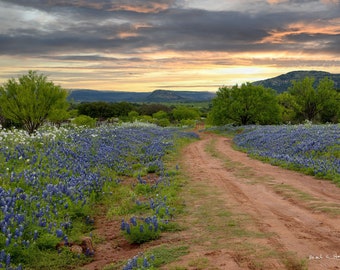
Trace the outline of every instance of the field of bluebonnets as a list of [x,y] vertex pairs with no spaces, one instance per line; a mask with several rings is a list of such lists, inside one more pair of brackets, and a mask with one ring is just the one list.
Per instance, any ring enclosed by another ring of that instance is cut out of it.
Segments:
[[258,126],[252,126],[244,127],[242,131],[234,137],[234,141],[237,146],[251,155],[281,166],[302,171],[309,174],[332,180],[339,185],[340,183],[340,125],[328,124],[330,125],[313,125],[308,123],[303,125]]
[[[59,263],[57,257],[63,261],[60,267],[85,262],[88,254],[79,256],[72,253],[66,248],[56,249],[56,245],[61,242],[66,244],[90,231],[93,224],[93,205],[102,199],[106,193],[112,193],[113,188],[120,185],[120,177],[131,176],[136,177],[136,184],[142,190],[146,180],[142,178],[149,172],[156,172],[159,177],[153,184],[152,189],[171,184],[171,178],[164,169],[163,156],[173,148],[176,137],[196,137],[193,133],[182,132],[177,129],[161,128],[153,125],[131,124],[129,125],[100,127],[91,129],[79,128],[56,129],[52,128],[41,130],[30,136],[19,130],[0,130],[0,208],[0,268],[13,269],[54,269]],[[148,209],[149,216],[124,218],[120,228],[131,242],[142,242],[157,238],[162,228],[165,228],[171,216],[171,209],[167,204],[167,197],[163,196],[143,201],[136,200],[135,204],[140,208]],[[128,261],[124,269],[133,269],[141,259],[136,257]],[[147,260],[143,257],[142,264],[147,265]]]
[[[178,137],[196,138],[196,134],[171,128],[161,128],[154,125],[135,123],[118,126],[108,126],[90,129],[82,128],[47,128],[40,130],[31,136],[20,130],[0,130],[0,208],[0,268],[13,269],[33,269],[38,266],[42,269],[55,269],[86,262],[91,254],[77,255],[64,248],[56,250],[57,244],[61,242],[66,244],[91,231],[93,224],[93,206],[104,199],[107,194],[111,194],[110,200],[115,201],[115,190],[119,190],[119,196],[125,196],[129,198],[119,198],[122,208],[111,209],[111,214],[124,217],[121,221],[120,229],[131,243],[140,243],[158,238],[161,232],[169,226],[174,210],[169,203],[171,194],[161,190],[172,185],[171,173],[164,168],[163,156],[171,151]],[[224,127],[224,131],[237,133],[234,137],[234,141],[237,146],[252,155],[283,166],[304,171],[340,183],[340,125],[316,125],[306,124],[302,125]],[[155,258],[151,255],[141,255],[130,259],[122,269],[148,268]],[[135,179],[133,194],[142,194],[141,199],[134,197],[120,184],[125,176]],[[150,182],[147,178],[147,173],[156,173],[157,177]],[[133,206],[124,203],[133,200]],[[139,215],[134,214],[137,208]],[[145,216],[140,214],[143,209]]]

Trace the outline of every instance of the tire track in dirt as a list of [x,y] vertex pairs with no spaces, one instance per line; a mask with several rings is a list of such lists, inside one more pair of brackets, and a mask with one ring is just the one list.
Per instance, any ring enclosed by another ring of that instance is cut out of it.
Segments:
[[[317,180],[312,177],[289,171],[250,159],[246,154],[233,150],[231,146],[231,141],[223,137],[211,135],[204,135],[202,140],[192,143],[184,150],[182,160],[183,166],[192,181],[200,181],[207,185],[213,185],[223,192],[224,201],[229,205],[233,205],[233,210],[249,214],[254,220],[258,230],[268,234],[265,245],[269,245],[274,250],[283,256],[291,252],[301,259],[305,259],[308,263],[308,269],[340,269],[340,223],[338,218],[306,208],[305,204],[294,197],[294,200],[288,199],[274,190],[273,185],[285,183],[311,195],[319,201],[337,206],[340,205],[340,196],[339,189],[329,182]],[[215,150],[233,162],[237,162],[243,165],[252,172],[248,179],[237,177],[237,169],[227,169],[222,159],[215,157],[206,152],[206,147],[213,139],[215,143]],[[227,260],[225,252],[220,252],[220,258],[213,258],[218,262],[217,269],[243,269],[234,257],[234,260],[239,267],[229,268],[222,267],[221,261]],[[282,269],[282,264],[278,267],[278,262],[273,262],[271,269]],[[270,184],[265,181],[250,181],[261,178],[268,179],[270,176]],[[269,269],[270,265],[264,268]]]

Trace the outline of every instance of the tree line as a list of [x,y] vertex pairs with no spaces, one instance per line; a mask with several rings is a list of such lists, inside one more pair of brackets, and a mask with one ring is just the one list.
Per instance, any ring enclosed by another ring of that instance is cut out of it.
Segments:
[[317,123],[338,123],[340,118],[340,94],[334,87],[334,82],[327,78],[322,79],[314,88],[314,78],[307,77],[299,81],[293,81],[291,87],[285,92],[279,95],[272,89],[254,85],[248,83],[231,87],[220,87],[209,109],[199,109],[191,106],[177,105],[168,106],[163,104],[136,104],[125,102],[110,103],[106,102],[93,102],[74,104],[67,102],[68,91],[47,80],[46,76],[30,70],[26,75],[20,76],[18,80],[10,79],[0,87],[0,123],[2,127],[18,126],[24,129],[31,134],[47,121],[60,126],[63,122],[72,120],[75,124],[93,126],[99,121],[113,122],[118,121],[142,121],[151,122],[165,127],[171,124],[191,125],[202,118],[207,118],[206,123],[213,125],[223,125],[232,123],[236,125],[298,123],[308,120]]
[[248,83],[231,87],[222,87],[217,91],[216,96],[212,102],[212,108],[208,116],[208,122],[213,125],[235,124],[239,125],[260,124],[264,125],[269,124],[285,124],[290,123],[294,124],[301,123],[307,120],[316,123],[338,123],[340,118],[340,93],[335,89],[333,81],[328,78],[324,78],[320,80],[317,86],[313,87],[315,79],[312,77],[307,77],[298,81],[292,81],[292,86],[285,92],[281,94],[277,94],[274,90],[260,86],[256,86]]
[[98,121],[105,121],[109,122],[120,121],[133,121],[137,120],[151,122],[163,126],[180,123],[181,124],[192,124],[202,116],[205,112],[193,107],[183,106],[168,106],[161,104],[134,104],[126,102],[109,103],[107,102],[94,102],[75,104],[67,102],[68,91],[49,81],[45,75],[39,74],[35,71],[29,71],[28,74],[20,76],[17,80],[13,78],[9,80],[0,87],[0,125],[3,127],[9,127],[14,126],[25,129],[30,135],[42,125],[47,122],[60,126],[64,122],[72,120],[73,123],[80,125],[95,126]]

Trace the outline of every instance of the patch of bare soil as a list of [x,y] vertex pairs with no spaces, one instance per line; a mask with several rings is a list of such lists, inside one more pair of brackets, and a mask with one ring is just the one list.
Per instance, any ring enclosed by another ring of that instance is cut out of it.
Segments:
[[[144,253],[148,249],[164,244],[172,244],[180,241],[180,236],[169,233],[163,233],[161,238],[148,243],[140,244],[132,244],[127,241],[121,232],[120,228],[121,224],[121,220],[113,219],[109,219],[106,214],[104,207],[99,206],[97,210],[97,214],[95,218],[94,229],[92,233],[93,236],[92,241],[94,248],[94,253],[92,262],[82,267],[81,270],[101,270],[105,268],[110,269],[122,269],[128,259],[130,259],[137,255]],[[150,174],[147,179],[151,184],[156,180],[156,176]],[[129,185],[129,180],[132,184],[132,179],[125,179],[124,183]]]
[[[140,252],[165,242],[189,246],[190,253],[180,258],[175,262],[165,266],[161,269],[313,269],[340,269],[340,224],[339,220],[340,198],[339,188],[327,181],[319,180],[299,173],[286,170],[249,158],[246,154],[233,150],[230,139],[212,134],[202,134],[202,139],[187,146],[183,151],[179,165],[187,177],[188,181],[182,195],[188,212],[177,221],[185,226],[186,230],[161,236],[161,239],[144,245],[131,245],[119,234],[120,221],[110,221],[103,217],[97,219],[95,225],[96,229],[95,234],[102,238],[95,246],[94,261],[81,269],[88,270],[101,269],[110,264],[131,258]],[[209,145],[213,148],[212,152],[206,149]]]

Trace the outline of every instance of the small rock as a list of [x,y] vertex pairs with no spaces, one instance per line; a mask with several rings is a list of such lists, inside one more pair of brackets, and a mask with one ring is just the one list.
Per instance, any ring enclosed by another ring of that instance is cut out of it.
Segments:
[[83,248],[81,246],[77,245],[73,245],[70,247],[70,251],[76,254],[80,254],[79,255],[83,253]]
[[71,250],[70,251],[76,254],[85,254],[86,256],[90,256],[94,255],[94,250],[92,242],[92,239],[89,237],[84,237],[80,245],[73,243],[67,243],[67,245],[64,241],[57,244],[56,248],[59,250],[63,247],[67,247]]
[[92,239],[89,237],[84,237],[82,240],[81,246],[83,250],[83,253],[87,255],[92,255],[94,254],[94,250],[92,242]]

